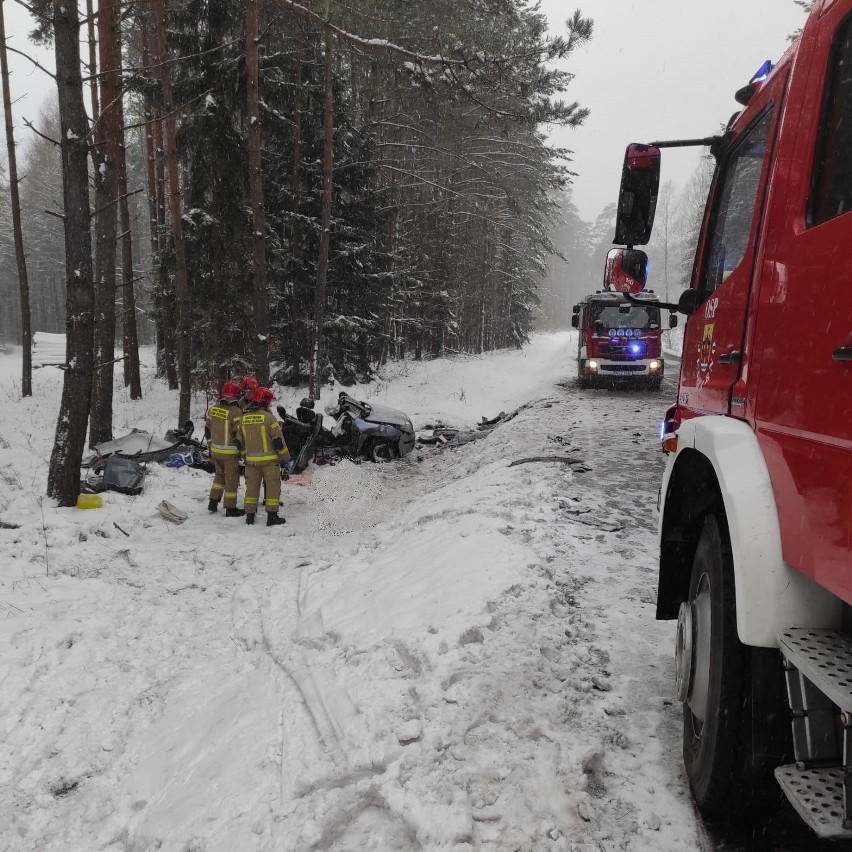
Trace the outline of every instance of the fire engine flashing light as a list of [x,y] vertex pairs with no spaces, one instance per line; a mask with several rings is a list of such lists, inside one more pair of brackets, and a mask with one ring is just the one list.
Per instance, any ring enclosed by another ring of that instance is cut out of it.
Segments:
[[735,100],[742,105],[747,105],[756,92],[760,90],[764,82],[774,67],[770,60],[766,60],[752,77],[748,84],[744,86],[735,93]]
[[641,344],[635,342],[630,344],[629,349],[632,355],[637,355],[641,353],[642,349]]
[[766,60],[753,76],[749,82],[752,83],[761,83],[765,81],[774,67],[773,63],[769,60]]

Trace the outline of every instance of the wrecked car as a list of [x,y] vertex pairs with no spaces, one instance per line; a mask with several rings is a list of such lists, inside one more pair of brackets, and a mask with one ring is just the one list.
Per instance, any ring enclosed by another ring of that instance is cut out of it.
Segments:
[[414,427],[406,414],[389,406],[357,400],[342,391],[336,403],[329,404],[324,411],[336,420],[330,431],[332,445],[342,448],[344,452],[354,458],[364,458],[376,462],[384,462],[403,457],[413,450],[415,442]]
[[376,462],[384,462],[405,456],[414,448],[415,434],[411,421],[403,412],[387,406],[358,400],[341,391],[336,402],[326,405],[325,412],[335,420],[331,429],[324,427],[322,414],[314,410],[315,402],[308,398],[302,400],[292,416],[281,405],[277,408],[285,441],[294,460],[294,472],[301,472],[312,458],[320,457],[347,456],[354,459],[365,459]]
[[326,406],[325,413],[335,420],[331,429],[323,427],[323,415],[314,410],[315,402],[308,398],[302,399],[293,416],[282,406],[277,406],[283,435],[294,462],[293,472],[298,473],[304,470],[310,460],[317,457],[347,456],[354,459],[365,459],[376,462],[385,462],[408,455],[414,447],[415,435],[410,419],[402,412],[387,406],[357,400],[342,391],[336,401]]

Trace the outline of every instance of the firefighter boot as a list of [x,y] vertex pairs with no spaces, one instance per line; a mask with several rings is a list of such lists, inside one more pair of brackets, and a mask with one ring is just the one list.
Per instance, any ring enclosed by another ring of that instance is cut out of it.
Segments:
[[247,525],[253,525],[255,522],[255,514],[253,513],[249,513],[245,515],[245,521]]
[[269,528],[269,526],[281,525],[286,523],[286,519],[280,516],[276,513],[267,513],[267,519],[266,524]]
[[237,508],[227,508],[225,513],[226,517],[241,517],[245,515],[245,510]]
[[218,502],[214,500],[209,500],[208,505],[208,511],[212,513],[213,512],[217,512],[218,508]]

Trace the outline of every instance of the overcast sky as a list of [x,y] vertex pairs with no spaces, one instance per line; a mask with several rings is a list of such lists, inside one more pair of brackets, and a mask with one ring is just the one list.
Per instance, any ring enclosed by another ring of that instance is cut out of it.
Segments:
[[[786,36],[802,26],[806,15],[790,0],[646,0],[540,0],[554,31],[564,33],[564,21],[576,6],[595,22],[592,42],[576,50],[566,65],[575,76],[567,96],[592,110],[584,126],[573,130],[558,128],[551,133],[554,142],[575,151],[573,170],[578,173],[572,195],[582,217],[592,221],[607,203],[616,201],[624,151],[628,142],[649,142],[657,139],[702,137],[714,134],[739,107],[734,98],[735,91],[744,85],[767,58],[775,63],[789,46]],[[663,179],[685,184],[697,163],[696,149],[663,151]]]
[[[576,76],[566,96],[592,109],[590,118],[577,130],[558,128],[551,134],[555,143],[575,151],[573,168],[578,174],[574,187],[574,200],[583,218],[592,221],[607,203],[616,200],[624,148],[630,141],[709,136],[738,108],[733,92],[745,84],[765,59],[778,60],[788,45],[787,36],[804,22],[804,13],[790,0],[581,0],[579,6],[585,16],[594,18],[594,36],[588,45],[578,48],[566,65]],[[15,106],[15,124],[21,128],[21,116],[34,120],[53,82],[21,57],[9,54],[14,99],[29,94]],[[13,2],[4,2],[8,43],[53,67],[51,51],[34,47],[25,38],[33,26],[25,9]],[[695,150],[663,152],[663,180],[670,179],[681,185],[687,181],[698,159]],[[554,30],[560,32],[575,3],[562,0],[540,0]],[[29,131],[20,129],[17,138],[24,142]]]

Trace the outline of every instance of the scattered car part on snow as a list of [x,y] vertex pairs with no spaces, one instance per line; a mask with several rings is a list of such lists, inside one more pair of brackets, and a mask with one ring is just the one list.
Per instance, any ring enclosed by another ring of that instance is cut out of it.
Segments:
[[458,447],[485,437],[496,427],[513,419],[522,410],[529,405],[524,405],[508,413],[502,411],[495,417],[489,419],[483,416],[475,429],[460,429],[440,424],[424,427],[431,430],[431,435],[421,434],[416,437],[419,445],[429,445]]
[[132,458],[139,462],[158,461],[164,461],[176,448],[183,435],[174,440],[169,440],[169,432],[165,439],[156,438],[147,431],[133,429],[129,434],[94,446],[94,455],[83,461],[83,467],[89,467],[110,456],[116,455],[126,458]]
[[279,405],[276,409],[281,421],[282,434],[293,462],[292,469],[288,472],[296,474],[303,472],[310,461],[314,456],[318,437],[322,428],[322,415],[314,410],[314,401],[306,397],[302,399],[295,411],[295,416],[290,415],[283,406]]
[[167,521],[177,524],[181,524],[188,519],[187,513],[177,507],[173,504],[166,500],[162,500],[154,509]]

